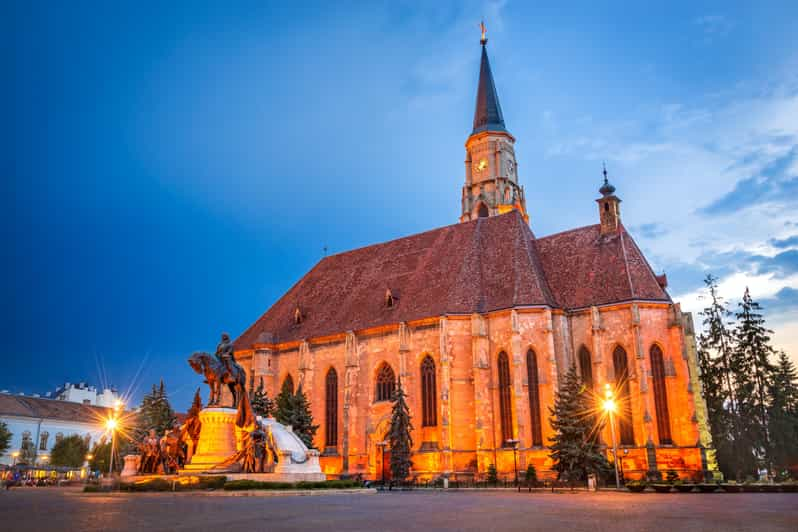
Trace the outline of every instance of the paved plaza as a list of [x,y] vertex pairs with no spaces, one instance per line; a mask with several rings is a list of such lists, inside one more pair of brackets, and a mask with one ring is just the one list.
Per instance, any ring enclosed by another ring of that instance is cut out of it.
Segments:
[[798,527],[798,494],[670,494],[593,493],[439,492],[414,492],[363,494],[327,494],[308,496],[238,496],[198,493],[83,494],[75,490],[50,488],[18,488],[0,494],[0,529],[5,531],[66,530],[94,531],[99,530],[206,530],[210,531],[355,530],[371,531],[392,530],[462,530],[485,531],[495,530],[630,531],[797,531]]

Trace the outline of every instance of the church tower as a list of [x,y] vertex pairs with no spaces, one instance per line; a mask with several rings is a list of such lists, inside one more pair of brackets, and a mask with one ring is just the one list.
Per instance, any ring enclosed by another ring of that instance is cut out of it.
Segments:
[[481,217],[492,216],[508,212],[513,209],[519,210],[528,222],[523,188],[518,185],[518,171],[514,150],[515,139],[506,129],[486,50],[487,39],[483,23],[481,43],[481,62],[475,111],[472,131],[466,142],[465,181],[462,191],[462,213],[459,221],[464,222]]

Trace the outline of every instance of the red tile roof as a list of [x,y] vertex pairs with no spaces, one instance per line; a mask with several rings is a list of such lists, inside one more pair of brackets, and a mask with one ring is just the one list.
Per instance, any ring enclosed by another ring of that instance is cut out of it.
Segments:
[[0,415],[6,415],[35,418],[41,418],[88,423],[98,423],[108,415],[111,410],[102,407],[58,400],[6,394],[0,394]]
[[[576,308],[634,299],[669,300],[631,237],[622,228],[618,235],[600,238],[597,224],[537,240],[520,214],[515,210],[506,214],[453,225],[324,258],[235,341],[235,349],[248,349],[255,343],[287,342],[434,316],[483,312],[519,306],[543,305],[555,308]],[[391,308],[385,307],[384,296],[389,288],[397,303]],[[298,305],[303,319],[296,325],[294,317]]]

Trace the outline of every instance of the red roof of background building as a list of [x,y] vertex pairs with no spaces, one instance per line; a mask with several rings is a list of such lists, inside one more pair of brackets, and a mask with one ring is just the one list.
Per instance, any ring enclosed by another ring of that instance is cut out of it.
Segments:
[[28,396],[0,394],[0,415],[7,415],[34,418],[40,418],[97,424],[101,423],[108,415],[110,410],[104,407],[59,400]]
[[[636,299],[670,301],[639,249],[623,228],[615,235],[600,237],[598,224],[537,239],[517,210],[506,214],[453,225],[324,258],[235,341],[235,349],[248,349],[255,343],[287,342],[440,315],[480,313],[519,306],[541,305],[557,308],[571,309]],[[396,298],[392,308],[385,305],[386,289]],[[296,325],[294,318],[297,306],[302,314],[301,322]]]

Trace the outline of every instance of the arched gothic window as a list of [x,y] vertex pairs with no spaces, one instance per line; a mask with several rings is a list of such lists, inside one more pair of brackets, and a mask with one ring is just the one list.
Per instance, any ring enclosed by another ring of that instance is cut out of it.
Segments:
[[294,382],[292,376],[289,374],[287,374],[283,382],[281,389],[281,391],[286,391],[291,394],[295,393],[294,392]]
[[422,427],[432,427],[437,425],[437,418],[436,411],[437,407],[436,394],[436,378],[435,365],[431,356],[427,355],[423,360],[421,364],[422,406]]
[[325,381],[326,394],[325,413],[325,447],[337,447],[338,420],[337,416],[338,408],[338,386],[337,373],[335,369],[331,367],[327,373]]
[[511,385],[508,355],[504,352],[500,352],[498,356],[499,393],[502,436],[502,446],[508,446],[507,441],[513,439],[512,411],[511,398]]
[[580,368],[580,375],[582,382],[588,390],[593,390],[593,382],[592,367],[591,354],[583,344],[579,350],[578,356]]
[[650,348],[650,359],[653,383],[658,434],[659,436],[660,444],[672,444],[665,378],[665,370],[662,349],[656,344]]
[[621,346],[617,346],[613,353],[613,360],[615,376],[615,385],[618,395],[619,410],[618,421],[621,445],[634,445],[634,437],[632,421],[632,415],[627,355],[625,351]]
[[395,375],[393,370],[387,363],[383,363],[378,370],[376,381],[376,386],[375,401],[389,401],[393,399],[396,383]]
[[540,406],[539,392],[538,373],[536,354],[531,348],[527,353],[528,390],[529,400],[531,429],[532,441],[532,446],[542,446],[542,436]]
[[45,431],[40,434],[40,442],[39,449],[42,450],[47,450],[47,445],[49,437],[49,432]]
[[489,216],[489,211],[487,207],[484,203],[480,203],[480,204],[478,208],[478,217],[480,218]]

